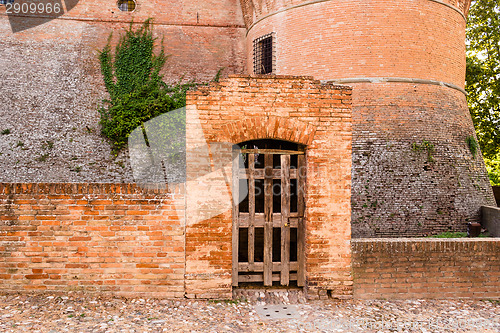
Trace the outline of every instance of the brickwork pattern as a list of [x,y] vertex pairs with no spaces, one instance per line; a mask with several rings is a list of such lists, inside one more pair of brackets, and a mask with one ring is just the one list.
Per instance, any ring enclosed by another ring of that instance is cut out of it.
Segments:
[[[185,206],[185,199],[211,197],[223,190],[221,185],[198,195],[192,192],[201,187],[197,179],[191,179],[188,166],[186,187],[171,190],[141,190],[136,185],[90,184],[0,184],[1,248],[3,255],[0,261],[1,291],[41,290],[77,290],[111,292],[121,295],[139,295],[160,297],[231,298],[231,209],[200,221],[197,215],[208,202]],[[293,141],[307,145],[306,238],[306,282],[309,298],[325,298],[329,294],[343,296],[352,294],[349,239],[350,235],[351,111],[351,87],[324,84],[306,77],[254,77],[234,76],[188,94],[187,113],[188,149],[204,142],[194,140],[192,118],[197,113],[207,143],[225,142],[236,143],[257,138]],[[209,183],[214,179],[204,178]]]
[[[352,237],[392,237],[429,235],[447,231],[465,231],[468,222],[480,222],[480,206],[496,204],[480,151],[473,157],[466,141],[468,136],[476,136],[463,94],[457,90],[433,85],[416,85],[405,83],[353,83],[353,134]],[[424,139],[435,146],[430,161],[426,151],[414,151],[413,144],[421,145]]]
[[[415,78],[442,81],[463,87],[465,78],[465,19],[461,13],[438,2],[426,0],[409,2],[405,0],[376,0],[369,3],[365,1],[324,1],[287,10],[268,17],[262,16],[262,20],[256,20],[254,25],[248,30],[246,51],[247,55],[247,70],[252,71],[253,51],[252,40],[272,32],[276,34],[276,75],[312,75],[316,79],[325,80],[345,78],[374,77],[392,77]],[[272,6],[265,6],[269,1],[256,1],[271,12],[279,8],[277,0]]]
[[[227,79],[188,94],[187,105],[188,134],[190,120],[197,114],[208,143],[215,142],[229,142],[234,144],[253,139],[277,139],[306,144],[307,176],[306,205],[306,281],[309,298],[327,298],[327,291],[334,295],[351,294],[352,284],[350,273],[350,221],[351,119],[351,88],[332,84],[323,85],[309,77],[269,76],[246,77],[242,76],[231,76]],[[190,225],[188,218],[186,249],[194,248],[198,251],[187,253],[186,263],[188,276],[192,271],[203,279],[203,268],[210,256],[224,257],[224,249],[217,244],[230,244],[231,215],[230,211],[198,225]],[[226,269],[226,274],[221,276],[218,282],[213,280],[206,284],[198,283],[191,293],[203,295],[208,292],[215,282],[222,286],[230,283],[230,257],[224,265],[213,262],[210,269]]]
[[[463,92],[465,73],[465,15],[470,5],[470,1],[396,1],[376,0],[368,4],[364,1],[296,1],[286,4],[276,1],[252,1],[253,7],[246,1],[242,7],[248,29],[247,40],[247,69],[251,70],[253,40],[272,31],[276,37],[276,73],[310,75],[322,80],[337,80],[346,79],[353,88],[352,237],[386,237],[421,236],[447,231],[464,231],[467,223],[480,221],[480,206],[494,204],[491,188],[480,152],[472,157],[465,138],[475,135]],[[415,152],[412,148],[413,144],[421,144],[424,139],[435,147],[430,163],[425,152]],[[377,82],[376,78],[392,78],[392,82]],[[423,80],[446,83],[453,87],[430,83]],[[353,80],[371,79],[372,82],[353,82]],[[404,79],[410,82],[395,82]],[[344,16],[346,11],[353,15]]]
[[[73,10],[61,18],[37,27],[13,34],[10,29],[8,18],[0,12],[0,47],[2,54],[0,61],[0,79],[3,83],[0,89],[0,131],[10,128],[11,134],[2,136],[0,140],[0,182],[134,182],[127,152],[122,152],[116,159],[112,157],[110,144],[100,135],[99,114],[98,110],[103,98],[107,98],[98,60],[98,51],[106,44],[109,34],[113,32],[112,45],[116,43],[121,33],[127,30],[131,19],[142,24],[143,18],[155,17],[154,33],[159,44],[163,37],[165,52],[169,56],[163,73],[165,81],[169,83],[192,80],[202,83],[212,80],[219,69],[224,68],[224,73],[244,73],[244,27],[238,24],[239,6],[236,0],[223,1],[223,6],[215,5],[210,1],[138,2],[142,5],[132,14],[119,12],[115,1],[100,1],[82,0]],[[49,140],[54,146],[49,150],[42,147]],[[0,11],[4,11],[5,6],[0,5]],[[197,11],[199,20],[196,24]]]
[[116,295],[172,298],[184,296],[184,243],[183,196],[179,187],[168,193],[163,190],[142,190],[131,184],[3,184],[0,188],[0,288],[1,292],[16,291],[64,291],[111,292]]
[[[240,0],[243,11],[244,21],[247,28],[258,21],[263,19],[267,16],[280,11],[285,11],[295,7],[306,6],[311,5],[315,6],[319,3],[333,1],[331,0],[290,0],[286,1],[268,0]],[[423,0],[418,3],[423,4],[427,1],[432,2],[436,2],[452,6],[463,13],[465,15],[467,15],[471,2],[471,0]],[[355,0],[353,1],[341,1],[343,5],[362,2],[362,0]],[[376,7],[383,8],[380,1],[373,6]]]
[[381,299],[464,298],[487,299],[500,297],[500,240],[496,239],[358,239],[352,241],[352,249],[354,284],[354,298]]

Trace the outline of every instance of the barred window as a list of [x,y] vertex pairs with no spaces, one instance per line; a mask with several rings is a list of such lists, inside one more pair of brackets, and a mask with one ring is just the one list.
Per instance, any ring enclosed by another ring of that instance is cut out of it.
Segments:
[[15,0],[0,0],[0,4],[4,4],[5,5],[10,3],[10,4],[14,3]]
[[118,3],[118,8],[122,11],[126,11],[130,12],[135,10],[136,4],[134,0],[119,0]]
[[272,33],[261,37],[254,40],[254,74],[268,74],[273,73],[274,69],[274,50],[273,35]]

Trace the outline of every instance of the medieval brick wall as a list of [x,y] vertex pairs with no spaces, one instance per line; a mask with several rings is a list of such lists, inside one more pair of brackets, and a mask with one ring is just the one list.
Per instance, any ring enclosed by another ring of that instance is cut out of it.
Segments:
[[253,72],[253,40],[271,32],[275,33],[276,75],[312,75],[315,79],[326,80],[371,77],[384,77],[417,78],[447,82],[463,87],[465,74],[465,17],[460,9],[429,0],[410,1],[402,0],[376,0],[369,3],[359,1],[298,1],[286,6],[279,6],[277,0],[274,6],[263,6],[264,1],[252,1],[269,10],[255,17],[252,25],[247,26],[247,69]]
[[[188,0],[137,2],[137,9],[131,13],[119,11],[115,1],[81,0],[70,12],[46,24],[13,34],[10,29],[4,6],[0,6],[0,81],[0,131],[9,129],[12,134],[0,136],[0,182],[134,182],[126,151],[113,158],[109,145],[100,135],[98,105],[106,97],[97,60],[97,50],[103,47],[111,31],[115,31],[113,43],[132,20],[138,23],[149,17],[154,17],[156,37],[164,37],[165,52],[170,55],[165,73],[165,81],[172,82],[180,78],[209,81],[222,66],[226,73],[252,72],[253,63],[253,39],[271,32],[276,36],[276,74],[295,75],[312,75],[317,79],[353,86],[353,236],[358,237],[420,235],[448,230],[463,230],[466,223],[479,220],[479,205],[491,205],[493,198],[481,158],[472,159],[463,140],[474,134],[463,91],[465,72],[465,26],[470,0],[422,0],[326,1],[322,0],[264,1],[192,1]],[[435,163],[427,165],[424,158],[411,152],[412,143],[429,141],[435,148]]]
[[[448,231],[465,231],[467,222],[480,222],[480,206],[495,204],[480,150],[473,156],[466,142],[467,137],[475,135],[463,93],[446,87],[403,83],[354,83],[354,102],[358,105],[354,114],[353,149],[353,214],[352,223],[353,237],[377,237],[419,236]],[[430,158],[426,150],[416,151],[413,144],[421,145],[424,140],[435,146]]]
[[[273,1],[245,1],[242,7],[248,32],[247,39],[247,69],[253,71],[253,39],[273,32],[275,37],[275,74],[292,74],[313,75],[316,79],[351,85],[353,89],[353,110],[352,231],[353,237],[382,237],[419,236],[446,231],[464,231],[468,222],[480,221],[480,206],[494,204],[491,188],[480,152],[473,157],[466,143],[467,136],[476,136],[467,107],[464,88],[465,74],[465,38],[466,16],[471,1],[399,1],[376,0],[369,3],[365,1],[294,1],[286,5]],[[412,149],[413,144],[421,144],[424,140],[435,146],[431,158]]]
[[[0,5],[0,114],[0,131],[10,129],[11,134],[0,136],[0,181],[9,182],[134,182],[127,153],[123,152],[116,158],[112,157],[110,145],[100,135],[99,116],[98,109],[106,95],[98,60],[98,52],[106,44],[109,34],[113,32],[113,46],[121,34],[128,29],[131,21],[139,24],[149,17],[154,18],[154,33],[159,44],[163,37],[165,52],[169,56],[164,71],[164,80],[169,83],[191,80],[202,83],[212,80],[219,69],[224,68],[224,73],[244,73],[244,29],[239,2],[235,0],[211,1],[137,1],[138,6],[133,13],[121,12],[117,7],[116,0],[80,0],[76,6],[66,14],[45,24],[23,31],[12,33],[4,5]],[[49,149],[46,142],[53,142]]]
[[[198,116],[207,143],[220,142],[237,143],[257,139],[273,139],[284,140],[306,145],[307,175],[306,208],[306,284],[310,297],[326,296],[328,289],[334,295],[351,294],[352,285],[350,269],[350,237],[351,109],[351,90],[348,86],[332,85],[323,85],[309,77],[263,76],[252,77],[230,76],[230,78],[188,94],[187,107],[187,134],[195,123]],[[232,223],[230,210],[201,223],[191,224],[188,216],[186,232],[186,248],[198,249],[186,255],[186,274],[194,278],[211,280],[204,284],[197,283],[192,289],[187,285],[188,293],[203,295],[210,292],[211,288],[223,288],[231,283],[230,260],[222,264],[219,258],[224,258],[225,248],[218,245],[221,239],[228,241]],[[217,270],[217,274],[207,275],[206,263],[210,264],[209,271]],[[196,146],[196,141],[190,143],[188,134],[188,150],[191,145]]]
[[500,297],[500,241],[496,239],[477,239],[358,239],[352,241],[352,249],[354,284],[354,297],[370,299],[377,298],[381,299],[464,298],[487,299]]
[[[190,178],[197,165],[188,165],[186,187],[164,190],[144,190],[135,185],[91,184],[0,184],[0,191],[0,248],[3,254],[0,261],[0,289],[4,291],[60,290],[108,291],[122,295],[140,295],[162,297],[231,298],[231,245],[231,203],[213,216],[202,214],[213,209],[218,194],[229,188],[225,182],[212,186],[210,178]],[[348,86],[324,84],[307,77],[254,77],[235,76],[188,94],[187,119],[187,149],[208,143],[226,142],[234,144],[253,139],[280,139],[306,145],[306,246],[305,251],[307,292],[311,298],[326,297],[328,290],[333,295],[351,295],[352,289],[350,256],[351,90]],[[200,140],[196,141],[191,133],[202,130]],[[231,174],[231,163],[225,174]]]
[[21,291],[44,291],[61,292],[65,291],[110,292],[122,296],[166,297],[171,298],[184,296],[184,272],[185,268],[184,251],[184,198],[180,188],[169,192],[157,190],[143,190],[133,185],[99,184],[5,184],[0,184],[0,288],[2,292]]

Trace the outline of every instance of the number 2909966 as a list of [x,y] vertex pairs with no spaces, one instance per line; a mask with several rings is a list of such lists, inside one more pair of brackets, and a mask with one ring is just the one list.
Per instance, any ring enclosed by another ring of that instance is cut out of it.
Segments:
[[28,3],[24,2],[16,2],[12,3],[6,3],[6,14],[60,14],[63,10],[59,1],[52,3],[50,1],[42,3],[37,1]]

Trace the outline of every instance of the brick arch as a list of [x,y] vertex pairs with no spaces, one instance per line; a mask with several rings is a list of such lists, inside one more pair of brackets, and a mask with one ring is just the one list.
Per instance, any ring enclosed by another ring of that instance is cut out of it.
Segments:
[[297,120],[278,116],[270,116],[268,117],[254,117],[236,121],[223,125],[220,130],[220,135],[216,136],[222,140],[236,144],[245,141],[261,139],[275,139],[289,141],[304,145],[311,145],[317,128],[311,124]]

